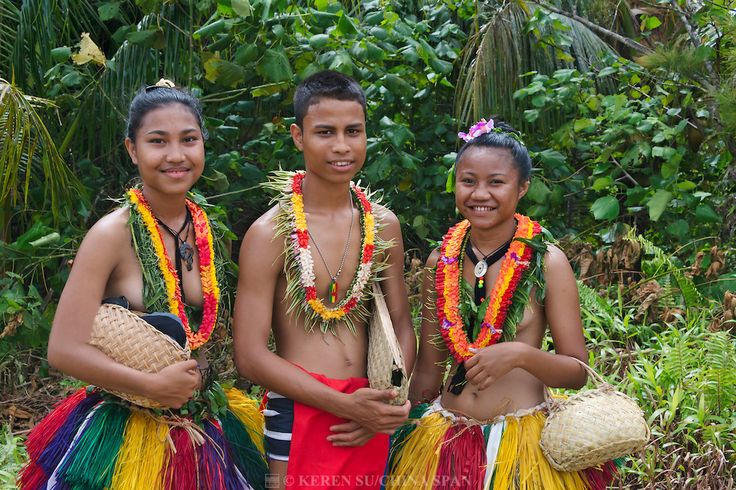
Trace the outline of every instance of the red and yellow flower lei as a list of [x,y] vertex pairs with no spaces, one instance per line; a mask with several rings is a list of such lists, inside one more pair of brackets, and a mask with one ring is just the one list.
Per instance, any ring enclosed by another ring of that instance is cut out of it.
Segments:
[[376,225],[371,204],[364,192],[356,185],[351,183],[352,192],[359,201],[362,215],[362,239],[360,263],[347,296],[335,308],[327,308],[321,298],[317,297],[315,282],[314,265],[310,249],[306,217],[304,209],[302,186],[306,173],[302,171],[294,174],[291,181],[291,192],[290,201],[293,215],[292,222],[294,244],[296,248],[295,258],[298,265],[301,284],[305,292],[306,304],[325,322],[341,320],[353,309],[358,305],[372,273]]
[[167,253],[159,227],[149,205],[140,189],[130,189],[128,193],[128,198],[140,215],[153,245],[158,261],[159,270],[163,277],[166,289],[170,313],[177,315],[182,322],[191,349],[196,349],[207,342],[217,322],[220,294],[216,274],[213,238],[209,221],[205,212],[188,198],[185,203],[191,214],[195,235],[195,239],[199,260],[200,277],[204,299],[202,321],[196,334],[191,330],[182,297],[176,270]]
[[543,230],[538,223],[523,215],[515,214],[518,223],[514,238],[503,260],[498,276],[488,299],[489,303],[478,334],[474,342],[470,344],[459,308],[461,280],[460,273],[464,239],[470,228],[470,222],[465,220],[450,228],[443,239],[436,271],[435,284],[437,293],[436,308],[441,334],[449,350],[458,363],[475,355],[473,351],[497,343],[501,337],[505,320],[516,289],[524,273],[528,269],[534,249],[517,238],[531,239]]

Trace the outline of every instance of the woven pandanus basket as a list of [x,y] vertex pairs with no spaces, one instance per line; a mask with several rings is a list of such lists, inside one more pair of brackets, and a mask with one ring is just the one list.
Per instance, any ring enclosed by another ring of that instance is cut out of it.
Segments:
[[395,405],[403,405],[407,399],[409,386],[402,353],[398,340],[395,334],[389,312],[380,286],[374,282],[373,293],[374,310],[369,323],[369,340],[367,366],[367,375],[371,388],[382,390],[393,389],[397,391],[398,395],[388,403]]
[[[98,349],[117,362],[134,369],[149,373],[155,373],[172,364],[189,359],[190,351],[188,344],[183,348],[169,336],[161,332],[131,311],[123,307],[112,304],[102,304],[96,316],[88,343]],[[105,390],[140,406],[150,408],[165,408],[154,400],[138,395],[109,390]]]
[[587,365],[580,362],[598,385],[595,389],[582,391],[567,398],[553,398],[547,389],[546,392],[549,413],[541,434],[540,446],[551,466],[560,471],[577,471],[597,466],[604,463],[638,451],[646,445],[650,437],[650,431],[642,411],[634,400],[628,396],[616,390]]

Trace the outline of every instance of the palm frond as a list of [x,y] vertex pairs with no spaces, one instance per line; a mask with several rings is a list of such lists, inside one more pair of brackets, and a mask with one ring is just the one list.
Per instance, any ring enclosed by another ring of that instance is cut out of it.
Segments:
[[[490,14],[489,20],[481,26],[477,32],[471,36],[465,49],[456,92],[456,114],[462,126],[488,115],[498,115],[521,129],[529,127],[523,119],[523,111],[527,108],[524,101],[518,101],[513,98],[514,92],[526,85],[525,73],[536,72],[549,75],[560,68],[575,68],[585,73],[598,64],[603,57],[614,53],[612,47],[578,21],[560,16],[559,21],[568,28],[566,33],[571,42],[568,51],[574,61],[567,61],[556,56],[553,47],[539,46],[534,34],[526,28],[534,9],[544,9],[540,5],[522,0],[513,0],[496,7]],[[537,123],[541,129],[552,129],[558,124],[555,120],[544,120]]]
[[[18,8],[12,0],[0,0],[0,66],[3,71],[7,70],[11,65],[16,37],[17,36],[16,27],[18,25],[20,13]],[[12,78],[12,73],[0,73],[0,75],[8,79]]]
[[[61,157],[53,140],[36,109],[40,107],[50,107],[52,103],[44,99],[24,95],[15,85],[0,78],[0,134],[4,135],[0,143],[0,207],[5,211],[19,203],[24,206],[28,204],[31,181],[43,178],[44,186],[35,185],[44,189],[44,201],[50,208],[54,216],[58,215],[59,205],[63,202],[71,203],[78,199],[81,194],[81,185]],[[0,233],[5,234],[8,216],[4,214]]]
[[[94,33],[96,37],[109,38],[111,34],[107,26],[99,17],[97,7],[100,2],[87,0],[82,1],[66,0],[25,0],[18,11],[14,22],[7,25],[3,18],[2,30],[9,30],[11,26],[18,26],[13,33],[14,39],[12,62],[0,66],[12,66],[17,85],[28,93],[43,93],[44,79],[46,72],[56,64],[50,54],[53,49],[62,46],[72,46],[78,43],[82,32]],[[0,0],[0,11],[7,5],[9,12],[12,0]],[[0,44],[6,33],[0,32]],[[0,46],[0,56],[2,56],[2,46]]]

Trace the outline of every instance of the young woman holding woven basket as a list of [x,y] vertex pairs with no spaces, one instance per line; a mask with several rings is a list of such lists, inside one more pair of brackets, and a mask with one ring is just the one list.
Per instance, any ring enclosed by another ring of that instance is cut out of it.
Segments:
[[[465,133],[458,134],[466,141],[459,151],[450,183],[454,182],[456,206],[465,219],[448,230],[439,249],[429,256],[423,288],[425,295],[419,353],[410,388],[410,397],[417,405],[412,412],[413,421],[394,435],[387,488],[539,489],[543,490],[602,488],[611,480],[613,465],[577,472],[560,472],[551,467],[539,446],[540,435],[545,419],[545,387],[581,388],[587,376],[579,361],[587,361],[575,278],[563,251],[550,243],[551,239],[536,221],[516,213],[517,205],[530,186],[531,160],[517,133],[502,123],[482,120]],[[540,350],[548,326],[554,340],[555,354]],[[451,371],[442,387],[447,358],[452,361]]]
[[[212,489],[263,488],[266,468],[262,438],[262,419],[256,402],[235,389],[224,389],[208,376],[202,377],[207,362],[202,353],[222,313],[221,294],[224,258],[221,228],[188,193],[203,172],[206,133],[198,100],[165,80],[141,90],[132,100],[125,143],[133,164],[137,166],[142,183],[126,192],[120,207],[97,222],[83,240],[58,306],[49,342],[48,358],[51,365],[71,376],[91,384],[62,401],[29,434],[27,445],[30,461],[19,476],[20,488],[151,489]],[[127,309],[149,313],[139,318]],[[190,360],[191,350],[199,360]]]

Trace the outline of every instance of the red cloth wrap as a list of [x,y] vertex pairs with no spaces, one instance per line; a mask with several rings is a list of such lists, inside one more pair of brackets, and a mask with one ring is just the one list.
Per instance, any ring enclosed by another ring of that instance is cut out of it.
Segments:
[[[330,427],[347,421],[332,414],[294,401],[294,420],[286,480],[286,489],[321,489],[380,488],[383,477],[389,449],[389,436],[385,434],[377,434],[364,445],[359,447],[336,447],[325,438],[331,434]],[[308,372],[313,378],[334,389],[347,394],[368,386],[367,378],[332,379],[320,374]]]

